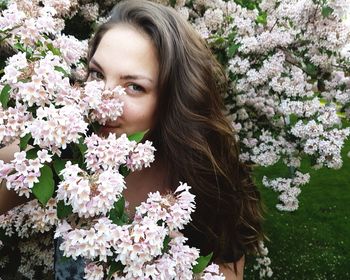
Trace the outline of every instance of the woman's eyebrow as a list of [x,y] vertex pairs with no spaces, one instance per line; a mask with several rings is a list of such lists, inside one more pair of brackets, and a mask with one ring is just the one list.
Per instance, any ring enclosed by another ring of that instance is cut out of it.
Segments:
[[141,80],[139,79],[147,80],[152,83],[153,83],[153,80],[151,78],[141,75],[133,75],[127,74],[129,75],[121,75],[120,78],[122,80]]
[[[143,80],[147,80],[151,83],[153,83],[153,81],[152,79],[148,77],[143,75],[133,74],[123,74],[125,75],[121,75],[120,78],[122,80],[138,80],[142,79]],[[95,60],[97,59],[92,58],[90,61],[91,64],[93,64],[99,68],[99,70],[103,71],[103,69],[101,65]]]
[[94,64],[96,66],[101,70],[103,70],[103,69],[99,63],[93,58],[91,58],[90,63]]

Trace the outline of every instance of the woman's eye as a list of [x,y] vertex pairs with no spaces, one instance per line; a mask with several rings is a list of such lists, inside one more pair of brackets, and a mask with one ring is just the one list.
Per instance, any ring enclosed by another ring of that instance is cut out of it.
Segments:
[[142,87],[136,84],[130,84],[127,86],[127,90],[128,88],[131,92],[132,93],[136,93],[145,92],[145,89]]
[[89,70],[89,79],[94,80],[104,80],[104,78],[103,74],[97,71],[93,70]]

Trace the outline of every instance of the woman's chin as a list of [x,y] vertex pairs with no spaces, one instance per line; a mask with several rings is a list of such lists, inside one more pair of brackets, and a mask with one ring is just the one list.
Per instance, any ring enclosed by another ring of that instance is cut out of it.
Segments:
[[119,127],[114,127],[102,126],[99,130],[98,135],[102,137],[108,137],[110,133],[111,134],[115,134],[118,137],[123,133]]

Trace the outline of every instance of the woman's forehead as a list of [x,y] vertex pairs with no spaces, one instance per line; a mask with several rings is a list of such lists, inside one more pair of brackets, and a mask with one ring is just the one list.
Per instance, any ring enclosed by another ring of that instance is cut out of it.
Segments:
[[100,42],[90,62],[97,64],[106,72],[107,71],[113,72],[122,70],[127,72],[124,74],[129,74],[137,72],[139,76],[145,76],[153,80],[157,78],[159,69],[159,65],[157,57],[157,53],[152,41],[146,34],[129,25],[116,25],[105,33]]

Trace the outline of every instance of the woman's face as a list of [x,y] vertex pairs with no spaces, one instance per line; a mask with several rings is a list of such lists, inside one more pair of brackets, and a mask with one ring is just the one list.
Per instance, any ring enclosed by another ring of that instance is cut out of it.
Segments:
[[155,114],[158,95],[157,88],[159,69],[159,65],[155,48],[148,36],[129,25],[120,24],[107,31],[103,36],[89,64],[89,80],[104,80],[107,88],[112,89],[118,85],[124,86],[127,94],[120,97],[124,104],[123,111],[123,115],[113,122],[108,122],[101,128],[100,133],[107,136],[110,132],[120,135],[124,133],[129,135],[138,132],[152,128],[155,122]]

